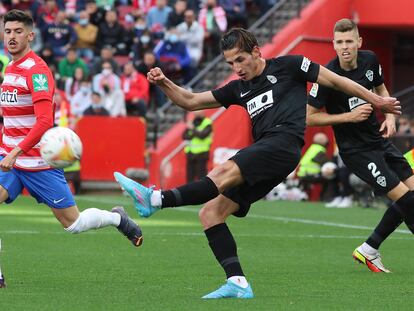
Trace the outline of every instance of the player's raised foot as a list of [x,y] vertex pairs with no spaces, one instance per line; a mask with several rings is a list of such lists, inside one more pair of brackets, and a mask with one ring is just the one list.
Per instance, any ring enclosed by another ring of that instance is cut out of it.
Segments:
[[129,239],[133,245],[137,247],[141,245],[143,241],[143,238],[142,231],[138,225],[130,218],[129,217],[123,207],[119,206],[112,208],[112,212],[120,214],[121,218],[121,220],[119,226],[117,227],[118,231],[119,231]]
[[5,288],[6,286],[5,280],[3,275],[1,273],[0,276],[0,288]]
[[352,255],[353,257],[356,261],[365,265],[373,272],[379,273],[383,272],[384,273],[391,273],[391,271],[385,268],[381,260],[381,257],[379,252],[378,252],[374,255],[370,255],[363,251],[362,246],[360,246],[354,250]]
[[118,172],[114,172],[114,176],[116,180],[120,185],[123,191],[131,197],[134,201],[135,208],[140,216],[145,218],[149,217],[161,208],[157,207],[153,207],[151,204],[151,195],[153,191],[153,188],[148,188],[130,179]]
[[245,299],[254,298],[254,295],[251,287],[250,284],[245,288],[241,287],[229,280],[227,280],[226,284],[222,286],[218,289],[202,297],[202,299],[208,299],[231,298],[238,298]]

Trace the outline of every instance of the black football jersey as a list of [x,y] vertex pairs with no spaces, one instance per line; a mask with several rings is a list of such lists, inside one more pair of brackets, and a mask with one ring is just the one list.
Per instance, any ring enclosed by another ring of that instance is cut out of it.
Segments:
[[[357,123],[345,123],[333,125],[333,127],[338,147],[341,153],[350,153],[368,150],[380,145],[384,140],[379,131],[380,125],[373,111],[367,120]],[[340,66],[338,56],[327,64],[327,68],[340,75],[348,78],[356,82],[370,90],[384,83],[382,74],[382,70],[376,56],[373,52],[360,50],[357,56],[357,68],[350,71],[343,70]],[[315,83],[310,92],[308,98],[308,103],[312,106],[319,109],[325,107],[327,113],[332,114],[339,114],[349,112],[358,106],[367,103],[362,99],[349,95],[339,91],[319,85]]]
[[316,82],[319,72],[319,65],[300,55],[290,55],[267,60],[265,68],[261,75],[256,77],[249,81],[237,80],[231,81],[226,85],[212,92],[216,100],[226,108],[232,105],[238,105],[244,108],[250,116],[252,123],[253,138],[256,141],[262,137],[274,132],[288,132],[294,134],[303,140],[306,119],[307,81]]

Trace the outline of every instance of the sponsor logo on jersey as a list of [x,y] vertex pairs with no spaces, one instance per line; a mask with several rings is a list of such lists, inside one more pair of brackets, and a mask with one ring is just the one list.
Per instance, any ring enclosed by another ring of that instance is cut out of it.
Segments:
[[379,71],[378,69],[379,75],[380,76],[382,76],[382,68],[380,64],[379,66]]
[[376,180],[379,185],[383,187],[386,187],[386,178],[383,176],[378,176]]
[[366,101],[360,98],[356,97],[352,97],[348,99],[349,107],[350,110],[352,110],[358,106],[363,104],[367,103]]
[[259,114],[273,105],[274,101],[273,100],[273,95],[272,90],[270,90],[257,96],[250,100],[246,103],[248,113],[249,113],[251,118]]
[[251,90],[248,91],[243,93],[243,92],[240,93],[240,97],[244,97],[245,96],[251,92]]
[[4,103],[16,103],[18,102],[17,91],[15,88],[12,92],[8,91],[8,90],[3,92],[3,89],[1,89],[1,102]]
[[313,83],[313,85],[310,91],[310,95],[316,98],[317,96],[319,85],[317,83]]
[[301,65],[301,70],[305,72],[308,72],[311,62],[308,58],[304,57]]
[[367,79],[371,82],[373,81],[373,71],[371,70],[367,70],[366,75]]
[[275,76],[271,75],[267,75],[267,79],[273,84],[275,84],[277,82],[277,78]]
[[45,91],[49,91],[48,80],[46,75],[44,74],[33,74],[32,79],[33,84],[34,92]]

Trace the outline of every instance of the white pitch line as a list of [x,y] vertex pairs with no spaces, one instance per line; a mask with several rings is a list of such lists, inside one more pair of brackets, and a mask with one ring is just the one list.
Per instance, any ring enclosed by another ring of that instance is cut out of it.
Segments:
[[[374,229],[373,227],[356,225],[339,223],[323,221],[314,220],[298,218],[280,217],[279,216],[263,215],[253,213],[249,213],[247,217],[284,222],[289,222],[306,224],[311,225],[316,225],[332,227],[351,229],[367,230],[371,231]],[[87,198],[81,197],[80,200],[95,202],[99,202],[111,204],[119,204],[119,201],[111,200]],[[187,212],[198,213],[198,209],[186,207],[179,207],[174,209],[177,210]],[[412,234],[409,230],[398,229],[393,232],[404,234]]]

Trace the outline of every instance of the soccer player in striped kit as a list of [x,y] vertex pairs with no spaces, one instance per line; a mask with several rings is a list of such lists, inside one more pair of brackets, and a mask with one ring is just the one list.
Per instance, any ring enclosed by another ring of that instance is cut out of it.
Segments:
[[72,233],[79,233],[108,226],[114,226],[136,246],[142,244],[142,231],[128,216],[122,207],[114,207],[111,212],[94,208],[89,208],[80,213],[63,174],[63,170],[51,168],[40,156],[39,141],[45,131],[52,127],[54,122],[54,108],[53,97],[55,85],[52,75],[45,62],[30,49],[30,43],[34,38],[32,17],[25,12],[17,10],[12,10],[4,15],[4,43],[12,58],[12,62],[7,66],[1,90],[1,104],[4,120],[4,126],[2,140],[0,147],[0,202],[12,203],[25,187],[38,202],[48,205],[57,219],[63,226],[66,231]]

